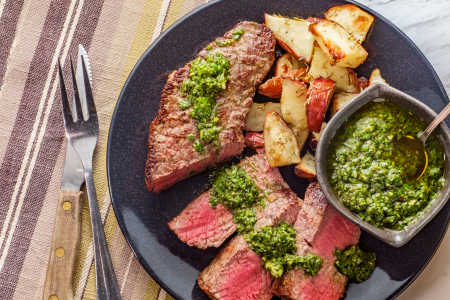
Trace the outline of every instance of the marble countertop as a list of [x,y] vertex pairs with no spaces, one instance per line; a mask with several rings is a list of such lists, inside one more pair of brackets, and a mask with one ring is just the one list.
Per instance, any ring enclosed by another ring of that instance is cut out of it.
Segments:
[[[450,94],[450,67],[448,62],[450,61],[450,31],[448,26],[450,25],[450,0],[359,0],[358,2],[371,8],[379,13],[388,19],[398,27],[420,48],[436,71],[440,78],[448,94]],[[441,245],[429,264],[419,276],[396,300],[409,300],[450,299],[450,231],[448,231]]]

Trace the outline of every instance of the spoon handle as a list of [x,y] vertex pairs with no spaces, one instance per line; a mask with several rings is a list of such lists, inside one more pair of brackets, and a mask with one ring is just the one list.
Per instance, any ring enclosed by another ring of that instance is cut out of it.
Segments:
[[429,136],[433,131],[450,113],[450,102],[439,114],[433,121],[426,129],[421,135],[418,139],[421,140],[424,145],[426,141]]

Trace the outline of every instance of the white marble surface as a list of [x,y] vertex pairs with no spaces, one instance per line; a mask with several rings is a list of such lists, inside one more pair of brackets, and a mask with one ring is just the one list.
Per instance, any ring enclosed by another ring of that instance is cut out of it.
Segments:
[[[450,95],[450,0],[359,0],[359,2],[373,9],[388,19],[398,27],[421,49],[437,72],[447,91]],[[441,245],[430,263],[417,279],[396,300],[439,300],[450,299],[450,230],[446,235]]]

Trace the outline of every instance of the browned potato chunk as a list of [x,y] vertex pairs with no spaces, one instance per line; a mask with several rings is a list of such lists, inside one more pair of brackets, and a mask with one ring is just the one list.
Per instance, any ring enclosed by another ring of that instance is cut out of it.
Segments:
[[299,163],[301,161],[300,156],[300,151],[294,133],[280,115],[275,111],[269,111],[266,115],[264,126],[264,131],[263,133],[265,150],[269,166],[274,167],[282,166]]
[[323,121],[321,129],[319,133],[315,132],[311,132],[309,135],[309,143],[312,149],[314,150],[316,149],[321,135],[323,131],[327,124],[328,123],[324,122]]
[[335,87],[335,83],[333,80],[325,78],[316,78],[311,84],[308,90],[307,97],[307,101],[305,105],[306,109],[307,124],[309,131],[320,132],[323,120],[324,120],[326,111],[331,100],[334,92]]
[[361,43],[365,40],[367,34],[375,18],[355,5],[351,4],[346,4],[348,5],[337,6],[330,9],[325,13],[325,19],[336,22],[349,32],[357,40]]
[[308,74],[311,81],[315,79],[320,77],[332,79],[336,82],[336,92],[348,92],[350,93],[357,92],[359,88],[358,85],[358,79],[355,73],[352,69],[344,67],[332,66],[328,58],[317,43],[315,42],[314,53]]
[[381,76],[380,70],[378,69],[374,69],[372,72],[370,77],[369,80],[368,86],[370,86],[376,83],[385,84],[385,85],[389,85]]
[[245,140],[245,145],[251,149],[257,149],[264,148],[264,142],[263,133],[261,132],[247,131],[244,138]]
[[310,63],[312,55],[314,39],[313,35],[308,30],[310,22],[300,19],[295,19],[297,20],[265,14],[265,23],[268,28],[272,30],[279,45],[294,56],[295,58],[303,60],[308,63]]
[[311,154],[308,151],[303,158],[302,158],[300,163],[295,167],[295,173],[298,177],[309,180],[314,181],[318,180],[317,179],[316,175],[315,162],[315,157]]
[[342,27],[338,24],[334,22],[326,20],[322,20],[318,22],[311,24],[309,30],[313,34],[322,50],[325,52],[332,65],[343,67],[355,68],[362,64],[366,59],[368,55],[366,51],[356,39]]
[[333,102],[331,110],[331,117],[332,117],[349,102],[357,96],[359,94],[354,94],[342,93],[340,94],[335,94],[333,97]]
[[287,77],[295,78],[296,79],[303,80],[306,75],[306,70],[307,69],[303,68],[301,69],[295,70],[272,78],[268,80],[263,84],[259,86],[258,91],[261,94],[268,97],[273,98],[280,98],[282,93],[282,78]]
[[307,129],[307,125],[305,105],[307,98],[307,88],[303,81],[295,78],[290,77],[282,78],[282,95],[280,100],[281,104],[281,109],[285,120],[299,129]]
[[280,114],[282,114],[281,109],[281,103],[266,102],[268,103],[252,103],[249,114],[246,119],[245,130],[248,131],[263,131],[263,126],[265,119],[266,113],[272,110],[276,111]]
[[289,127],[292,129],[297,140],[297,144],[299,148],[299,149],[301,152],[303,148],[309,135],[309,130],[307,129],[298,129],[292,125],[289,124]]
[[300,60],[296,59],[293,55],[289,53],[286,53],[283,55],[277,60],[275,68],[274,75],[275,77],[287,73],[303,68],[307,68],[308,67],[306,63]]

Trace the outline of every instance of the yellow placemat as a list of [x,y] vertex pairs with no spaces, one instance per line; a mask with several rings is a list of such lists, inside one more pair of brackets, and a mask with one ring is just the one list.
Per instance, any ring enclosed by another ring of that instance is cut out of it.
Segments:
[[[76,57],[78,43],[83,44],[89,53],[93,74],[93,90],[99,117],[100,135],[94,159],[94,175],[100,209],[105,223],[105,231],[110,251],[123,299],[172,299],[150,277],[140,265],[127,244],[118,226],[109,197],[106,173],[106,151],[110,119],[119,94],[126,79],[137,61],[153,40],[179,18],[208,1],[197,0],[0,0],[0,219],[0,299],[41,299],[47,266],[59,188],[62,175],[66,145],[61,109],[56,63],[59,56],[63,62],[68,62],[69,56]],[[95,277],[93,262],[93,247],[88,202],[84,200],[81,249],[74,284],[74,299],[95,299]],[[69,76],[68,63],[64,67],[65,75]]]

